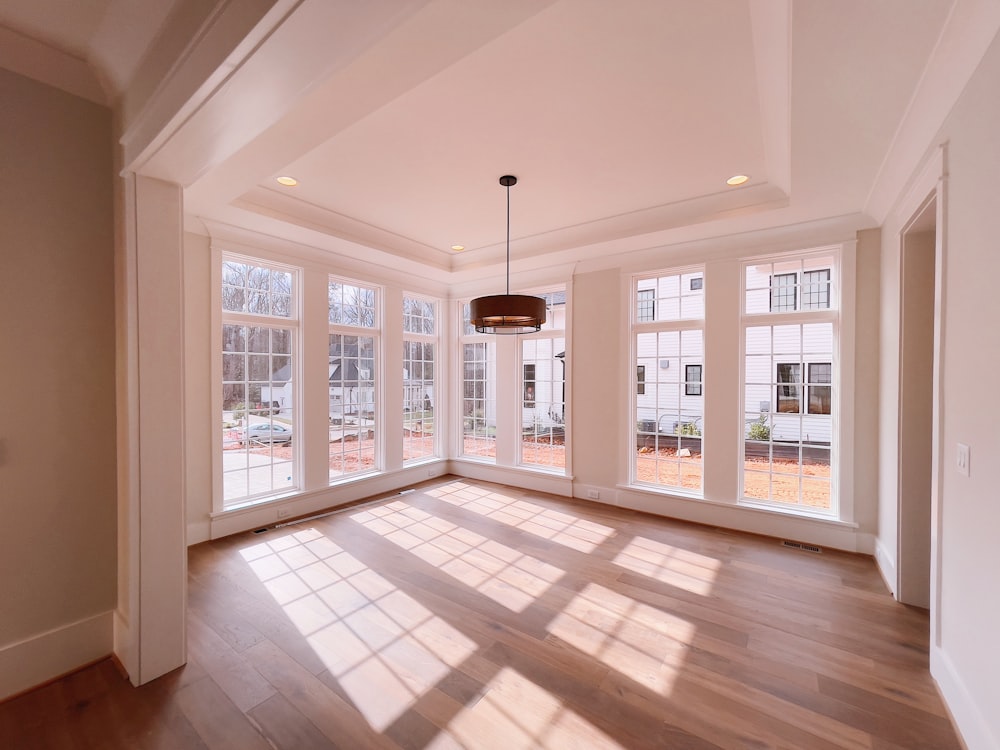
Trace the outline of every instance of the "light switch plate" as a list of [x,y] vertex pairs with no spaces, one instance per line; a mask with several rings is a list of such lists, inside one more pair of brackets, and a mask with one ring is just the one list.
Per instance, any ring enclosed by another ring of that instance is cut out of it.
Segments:
[[968,445],[961,443],[957,443],[956,459],[956,463],[959,473],[969,477],[970,474],[970,449]]

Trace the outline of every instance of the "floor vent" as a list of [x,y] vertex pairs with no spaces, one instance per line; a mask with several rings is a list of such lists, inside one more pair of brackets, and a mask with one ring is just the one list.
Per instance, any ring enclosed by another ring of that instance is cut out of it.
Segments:
[[782,541],[782,546],[795,549],[817,553],[822,553],[822,548],[818,546],[804,543],[789,541]]
[[259,528],[259,529],[252,530],[254,534],[258,534],[267,532],[270,529],[266,528]]

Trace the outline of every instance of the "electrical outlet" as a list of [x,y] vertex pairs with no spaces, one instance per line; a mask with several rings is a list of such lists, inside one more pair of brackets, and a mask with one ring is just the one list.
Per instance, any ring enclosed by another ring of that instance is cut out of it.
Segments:
[[289,517],[291,514],[291,509],[287,508],[277,508],[277,519],[283,519]]
[[587,495],[588,499],[596,500],[600,499],[600,492],[597,490],[591,489],[587,491]]
[[968,445],[960,443],[957,443],[956,460],[956,465],[959,473],[966,476],[970,476],[970,449]]

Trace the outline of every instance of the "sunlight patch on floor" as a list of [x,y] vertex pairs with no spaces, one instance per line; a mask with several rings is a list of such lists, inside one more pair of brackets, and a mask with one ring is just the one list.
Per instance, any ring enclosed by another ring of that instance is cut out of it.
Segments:
[[669,694],[684,662],[684,655],[696,632],[695,626],[686,620],[618,593],[598,584],[589,584],[548,624],[549,633],[635,681],[662,695]]
[[570,513],[554,510],[501,492],[473,486],[460,482],[454,482],[426,493],[441,500],[534,535],[584,553],[590,553],[616,532],[613,528],[580,518]]
[[448,733],[465,746],[485,750],[518,750],[522,748],[619,748],[623,746],[562,704],[560,700],[513,669],[505,667],[489,682],[485,696],[473,706],[464,708],[447,726]]
[[372,727],[381,732],[413,705],[415,701],[476,650],[476,644],[315,529],[310,528],[264,541],[240,551],[243,557]]
[[613,560],[616,564],[636,573],[699,595],[708,595],[711,591],[722,564],[719,560],[684,549],[638,536],[632,539]]
[[521,612],[546,591],[564,574],[563,570],[467,529],[398,501],[352,514],[351,519],[406,550],[430,565],[514,612]]

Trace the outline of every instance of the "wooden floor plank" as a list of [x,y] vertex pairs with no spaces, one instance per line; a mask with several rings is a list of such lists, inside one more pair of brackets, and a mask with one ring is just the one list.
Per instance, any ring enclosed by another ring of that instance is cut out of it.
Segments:
[[301,524],[204,543],[189,550],[189,664],[141,688],[132,688],[108,660],[0,705],[0,748],[47,749],[371,748],[375,750],[552,747],[609,748],[793,748],[797,750],[958,750],[960,744],[928,672],[928,616],[891,600],[870,557],[827,550],[820,555],[788,549],[779,540],[672,521],[468,479],[447,477],[423,484],[416,491]]

